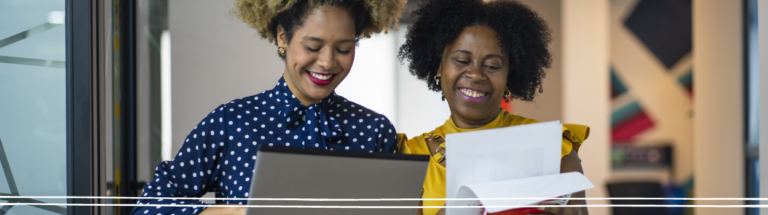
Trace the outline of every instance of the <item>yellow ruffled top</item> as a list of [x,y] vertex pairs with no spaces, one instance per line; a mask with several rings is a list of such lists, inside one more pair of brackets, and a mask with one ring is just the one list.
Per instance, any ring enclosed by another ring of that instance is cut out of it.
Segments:
[[[513,115],[502,109],[496,119],[490,123],[479,128],[471,129],[466,129],[458,128],[450,117],[443,125],[430,132],[421,135],[408,140],[404,134],[398,134],[398,146],[402,154],[418,154],[431,155],[430,149],[427,145],[426,139],[440,137],[444,139],[445,135],[452,133],[471,131],[534,123],[538,121],[520,116]],[[440,154],[435,154],[430,161],[423,187],[422,198],[445,198],[445,189],[446,169],[437,161],[443,156]],[[583,141],[587,139],[589,134],[589,127],[583,125],[571,124],[563,124],[563,134],[561,154],[561,158],[570,153],[573,148],[577,153]],[[445,201],[431,201],[423,201],[423,206],[440,206],[445,205]],[[435,215],[439,210],[439,208],[423,208],[423,214],[428,215]],[[445,147],[444,141],[440,146]]]

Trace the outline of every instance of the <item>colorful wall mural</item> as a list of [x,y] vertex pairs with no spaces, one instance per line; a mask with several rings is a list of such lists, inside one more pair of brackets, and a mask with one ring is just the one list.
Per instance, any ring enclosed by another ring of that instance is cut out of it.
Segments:
[[[612,164],[614,177],[629,172],[641,172],[635,174],[658,175],[657,179],[660,185],[664,186],[664,196],[671,197],[691,196],[693,163],[692,110],[693,93],[692,44],[692,9],[690,0],[613,0],[609,2],[611,7],[610,24],[610,51],[611,69],[610,73],[612,110],[611,115]],[[651,147],[671,149],[671,162],[650,170],[628,169],[624,162],[631,148],[645,149]],[[630,183],[634,179],[630,177],[618,178],[614,181]],[[667,214],[683,214],[683,209],[672,209]]]

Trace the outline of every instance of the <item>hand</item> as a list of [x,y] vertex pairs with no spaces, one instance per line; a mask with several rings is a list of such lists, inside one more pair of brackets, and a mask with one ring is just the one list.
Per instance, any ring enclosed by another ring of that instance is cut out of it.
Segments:
[[[587,215],[589,214],[587,209],[585,200],[570,199],[566,205],[582,205],[586,207],[543,207],[539,209],[545,212],[538,214],[557,215]],[[562,158],[561,159],[561,166],[560,173],[566,172],[577,171],[583,173],[583,170],[578,155],[573,148],[570,153]],[[572,193],[571,197],[578,198],[585,198],[585,191]]]
[[[577,206],[581,205],[585,207],[542,207],[538,209],[544,211],[544,213],[539,213],[535,215],[541,214],[554,215],[588,215],[588,211],[586,205],[586,201],[578,199],[570,199],[566,205]],[[582,191],[578,192],[572,194],[571,197],[578,198],[583,198],[586,192]],[[555,205],[553,204],[546,204],[542,203],[541,205]]]
[[246,211],[246,207],[209,207],[201,212],[199,215],[245,215]]
[[437,215],[444,215],[446,214],[446,210],[445,208],[441,208],[436,214]]
[[[544,211],[543,213],[529,214],[530,215],[581,215],[581,207],[539,207],[539,210]],[[538,205],[558,205],[556,204],[549,204],[542,203]]]

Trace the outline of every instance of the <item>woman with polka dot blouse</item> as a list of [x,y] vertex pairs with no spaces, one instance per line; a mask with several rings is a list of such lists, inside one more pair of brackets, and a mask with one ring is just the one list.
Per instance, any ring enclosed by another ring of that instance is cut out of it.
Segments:
[[[360,151],[375,153],[397,153],[396,130],[386,117],[335,94],[334,90],[349,72],[353,62],[356,41],[387,29],[398,19],[405,2],[398,0],[237,0],[235,12],[240,19],[258,30],[262,37],[276,43],[279,56],[284,60],[286,65],[283,76],[272,89],[255,95],[234,100],[215,108],[193,129],[172,161],[164,161],[156,168],[154,180],[143,187],[143,197],[162,197],[140,200],[132,214],[245,214],[245,207],[208,207],[199,201],[171,199],[175,197],[199,197],[208,192],[215,192],[217,197],[231,199],[216,204],[246,204],[255,162],[258,157],[257,151],[258,145],[297,147],[318,149]],[[190,207],[172,207],[163,205],[187,205]]]

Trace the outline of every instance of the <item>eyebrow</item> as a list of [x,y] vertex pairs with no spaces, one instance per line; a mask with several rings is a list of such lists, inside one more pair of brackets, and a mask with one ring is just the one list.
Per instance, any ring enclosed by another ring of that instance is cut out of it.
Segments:
[[503,56],[496,54],[491,54],[487,56],[490,57],[496,57],[502,60],[502,62],[506,60],[505,59]]
[[[324,40],[316,37],[310,36],[306,36],[302,38],[305,40],[310,40],[320,42],[324,42]],[[343,43],[350,42],[356,42],[356,40],[354,39],[348,39],[344,40],[339,41]]]
[[472,55],[470,54],[473,54],[469,51],[460,49],[458,50],[457,50],[452,53],[451,54],[455,53],[460,52],[468,54]]
[[[505,61],[505,59],[502,55],[494,54],[489,54],[488,57],[496,57],[502,60],[503,61]],[[460,49],[455,51],[451,54],[455,53],[460,52],[468,54],[472,54],[471,52],[466,50]]]

